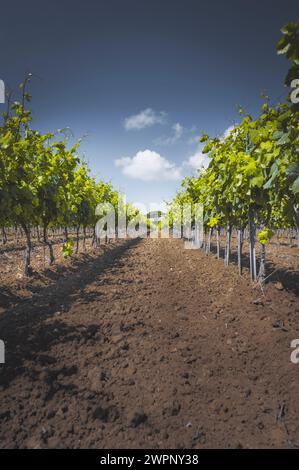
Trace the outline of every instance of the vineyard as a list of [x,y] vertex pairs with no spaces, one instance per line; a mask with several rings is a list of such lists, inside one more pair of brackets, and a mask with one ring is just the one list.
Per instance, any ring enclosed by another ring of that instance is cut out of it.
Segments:
[[109,203],[117,210],[125,211],[129,219],[136,215],[136,210],[128,204],[122,203],[122,195],[114,190],[110,182],[97,181],[91,175],[87,164],[77,154],[81,141],[69,146],[69,131],[65,129],[52,133],[42,134],[31,127],[31,111],[26,107],[32,98],[26,90],[33,75],[29,74],[20,86],[22,93],[21,102],[11,102],[11,95],[8,96],[8,110],[3,116],[3,122],[0,128],[0,140],[1,150],[0,195],[1,199],[0,218],[2,229],[2,244],[6,244],[8,238],[7,233],[14,227],[16,245],[20,234],[26,238],[24,271],[27,276],[31,274],[32,231],[36,231],[37,238],[47,246],[49,251],[49,265],[55,261],[52,244],[48,236],[49,229],[53,233],[64,230],[63,254],[67,257],[73,253],[74,241],[69,238],[69,229],[76,230],[76,252],[80,249],[78,245],[80,230],[83,234],[83,247],[85,247],[86,231],[92,228],[93,244],[97,244],[95,225],[97,220],[96,207],[100,204]]
[[[240,107],[241,121],[232,128],[227,136],[212,138],[204,133],[199,141],[205,144],[202,152],[208,156],[208,167],[194,177],[187,177],[182,184],[182,191],[178,192],[173,202],[169,204],[168,222],[175,218],[173,207],[189,203],[202,205],[204,213],[204,248],[209,254],[212,234],[217,233],[217,257],[220,255],[220,231],[224,226],[226,231],[225,252],[225,266],[229,263],[232,229],[237,230],[238,246],[238,270],[242,274],[242,246],[246,229],[249,237],[250,269],[252,279],[256,281],[257,275],[255,242],[256,234],[261,247],[258,278],[263,283],[266,276],[265,270],[266,246],[274,233],[282,229],[295,232],[299,247],[299,210],[298,205],[299,181],[298,147],[299,143],[298,102],[294,93],[295,99],[272,105],[268,96],[261,109],[262,113],[255,119]],[[68,129],[42,134],[31,127],[32,114],[28,107],[31,97],[27,90],[33,74],[29,74],[21,85],[21,102],[13,101],[9,93],[7,110],[3,115],[3,122],[0,128],[0,150],[1,154],[0,193],[1,198],[0,221],[2,228],[2,244],[7,242],[6,227],[14,227],[17,242],[19,227],[26,239],[26,246],[24,272],[31,275],[31,237],[32,227],[36,229],[37,236],[48,247],[50,265],[54,262],[53,248],[48,236],[49,227],[53,232],[63,228],[64,236],[63,252],[67,257],[73,253],[73,241],[68,238],[68,229],[76,227],[76,253],[78,249],[79,231],[83,231],[83,248],[85,243],[87,229],[93,229],[93,244],[97,244],[95,226],[97,220],[96,207],[100,204],[111,203],[116,211],[116,221],[123,212],[128,216],[128,222],[138,214],[137,210],[122,202],[122,195],[113,189],[109,182],[97,181],[91,176],[88,166],[78,155],[80,141],[69,146]],[[298,23],[289,23],[283,30],[283,35],[277,46],[279,54],[285,54],[293,62],[286,78],[286,85],[294,86],[293,82],[298,73],[299,54],[298,49]]]
[[[172,206],[182,206],[187,203],[202,205],[204,214],[204,233],[203,248],[209,254],[212,234],[216,232],[217,256],[220,257],[220,234],[221,228],[226,231],[225,250],[225,266],[229,264],[232,230],[237,230],[237,240],[238,270],[242,275],[242,247],[246,232],[249,240],[250,274],[254,281],[258,278],[262,285],[266,277],[266,246],[275,233],[279,236],[279,230],[283,229],[288,230],[291,238],[295,236],[299,248],[299,164],[298,159],[299,137],[299,119],[298,100],[279,103],[275,105],[271,104],[268,96],[261,108],[261,114],[255,119],[240,107],[239,111],[242,118],[240,122],[234,125],[227,136],[212,138],[204,133],[199,141],[205,144],[202,152],[208,156],[208,167],[195,177],[187,177],[182,184],[182,188],[170,206],[170,215],[178,210],[172,210]],[[298,46],[299,26],[292,22],[283,29],[283,36],[278,44],[278,54],[287,53],[293,64],[286,78],[286,85],[290,86],[299,74],[299,50]],[[260,246],[259,271],[257,274],[256,255],[256,235]]]
[[[238,120],[226,135],[214,136],[203,133],[199,139],[207,164],[183,179],[173,199],[167,203],[167,212],[155,223],[130,203],[111,183],[95,176],[80,153],[81,139],[75,141],[69,128],[45,133],[36,130],[31,106],[34,75],[28,74],[20,86],[18,102],[9,92],[0,127],[0,337],[5,343],[5,362],[0,367],[0,448],[169,448],[299,448],[298,403],[299,387],[294,364],[290,361],[291,343],[299,333],[299,161],[298,157],[299,143],[299,21],[284,26],[277,48],[292,63],[284,83],[292,91],[286,100],[273,104],[267,95],[257,116],[249,114],[240,106]],[[105,237],[100,237],[96,227],[100,217],[107,215],[109,207],[115,212],[115,234],[104,224]],[[183,232],[183,213],[186,206],[191,207],[190,237]],[[196,238],[196,206],[203,210],[201,239]],[[130,223],[138,230],[142,225],[147,229],[142,236],[130,236]],[[178,220],[184,239],[177,240],[173,233]],[[126,236],[119,236],[119,228],[124,216]],[[149,238],[151,229],[158,231],[155,238]]]

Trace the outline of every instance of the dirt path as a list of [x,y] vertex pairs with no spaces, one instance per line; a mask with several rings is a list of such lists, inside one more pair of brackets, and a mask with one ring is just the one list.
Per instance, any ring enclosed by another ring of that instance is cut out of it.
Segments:
[[182,241],[172,240],[123,241],[120,246],[112,246],[106,254],[96,259],[88,258],[74,269],[71,277],[60,276],[54,286],[37,291],[33,298],[22,302],[4,313],[0,321],[1,335],[7,346],[6,364],[0,368],[0,447],[66,447],[127,448],[258,447],[292,447],[299,443],[299,366],[290,362],[290,340],[299,337],[299,303],[294,293],[269,286],[265,294],[253,289],[247,280],[238,277],[233,266],[225,271],[221,262],[196,250],[184,250]]

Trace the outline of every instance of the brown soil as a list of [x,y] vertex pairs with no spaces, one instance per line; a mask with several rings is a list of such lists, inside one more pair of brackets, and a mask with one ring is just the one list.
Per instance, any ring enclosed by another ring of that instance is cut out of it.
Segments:
[[298,270],[298,252],[296,248],[283,250],[283,256],[292,256],[293,269],[286,270],[281,264],[263,293],[259,287],[253,287],[246,275],[239,277],[233,264],[225,270],[222,262],[197,250],[185,250],[181,240],[135,240],[115,242],[105,247],[101,256],[94,252],[76,257],[26,281],[20,275],[9,287],[10,271],[3,271],[1,298],[0,337],[6,344],[6,364],[0,366],[0,446],[26,448],[182,448],[239,447],[250,448],[299,446],[299,364],[292,364],[290,342],[299,336]]

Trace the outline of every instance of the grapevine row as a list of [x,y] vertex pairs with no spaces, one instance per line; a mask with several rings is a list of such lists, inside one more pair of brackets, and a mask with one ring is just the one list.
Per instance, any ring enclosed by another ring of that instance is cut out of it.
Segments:
[[[299,247],[299,160],[298,156],[299,146],[299,107],[289,99],[285,102],[271,105],[267,97],[257,118],[240,109],[241,121],[233,127],[229,135],[212,138],[205,134],[201,135],[200,142],[204,144],[202,152],[208,156],[208,166],[199,170],[196,176],[184,178],[181,188],[169,208],[170,213],[174,204],[199,203],[203,206],[204,220],[204,230],[208,239],[208,252],[212,232],[217,231],[217,252],[219,257],[220,228],[226,227],[225,265],[229,264],[232,230],[236,229],[238,233],[238,264],[240,273],[242,269],[242,251],[244,230],[247,226],[250,244],[250,264],[252,280],[257,278],[255,243],[256,235],[260,244],[260,266],[258,276],[262,283],[265,278],[265,248],[276,229],[285,228],[296,229]],[[283,36],[278,44],[278,53],[285,53],[292,61],[292,66],[286,78],[286,84],[290,86],[290,81],[295,77],[299,78],[299,21],[289,24],[282,30]]]
[[59,229],[64,231],[63,253],[65,257],[73,253],[73,241],[69,236],[69,229],[75,227],[78,242],[80,229],[83,229],[83,241],[85,245],[86,231],[89,227],[93,232],[93,244],[97,243],[95,228],[96,220],[95,209],[98,204],[108,202],[114,206],[116,213],[120,207],[128,212],[131,208],[122,201],[122,196],[115,190],[110,182],[98,181],[91,175],[87,164],[78,154],[80,141],[70,146],[67,131],[61,130],[55,133],[40,133],[32,127],[32,114],[29,108],[31,97],[26,90],[31,79],[30,73],[21,85],[21,101],[12,102],[9,96],[6,111],[3,115],[3,121],[0,127],[0,224],[5,242],[5,227],[14,227],[16,231],[21,230],[26,240],[24,271],[27,276],[31,274],[32,233],[33,229],[37,229],[38,236],[48,248],[50,265],[54,262],[54,256],[52,242],[48,236],[49,229]]

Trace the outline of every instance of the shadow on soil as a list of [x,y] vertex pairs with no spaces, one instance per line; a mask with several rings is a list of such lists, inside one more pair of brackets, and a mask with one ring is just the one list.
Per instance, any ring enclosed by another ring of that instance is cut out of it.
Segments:
[[27,300],[21,300],[7,291],[1,293],[8,305],[16,301],[16,306],[7,308],[0,318],[0,335],[5,344],[5,354],[6,361],[4,365],[0,365],[0,385],[7,387],[12,379],[21,374],[31,372],[24,369],[24,361],[33,360],[39,363],[50,364],[56,361],[45,353],[56,343],[73,341],[80,343],[88,341],[101,340],[100,325],[83,325],[71,326],[60,320],[55,321],[48,325],[44,322],[58,311],[67,312],[74,301],[81,297],[85,301],[94,299],[94,294],[84,292],[84,288],[89,284],[100,278],[107,269],[121,265],[131,250],[140,243],[141,239],[126,240],[122,245],[104,247],[104,252],[97,258],[87,255],[73,263],[71,267],[60,267],[59,272],[47,271],[42,274],[53,281],[50,286],[32,289],[33,297]]
[[[285,268],[278,268],[275,264],[271,262],[266,262],[266,274],[267,278],[266,283],[272,283],[281,282],[285,290],[293,292],[297,296],[299,296],[299,271],[295,271]],[[242,263],[243,269],[248,270],[250,269],[250,263],[249,256],[243,253],[242,258]],[[236,266],[238,265],[237,253],[233,250],[230,257],[230,262]],[[220,251],[220,258],[219,262],[223,261],[224,257],[224,252],[223,247]],[[211,246],[211,253],[216,255],[216,247],[213,243]],[[258,257],[257,258],[257,273],[259,269]]]

